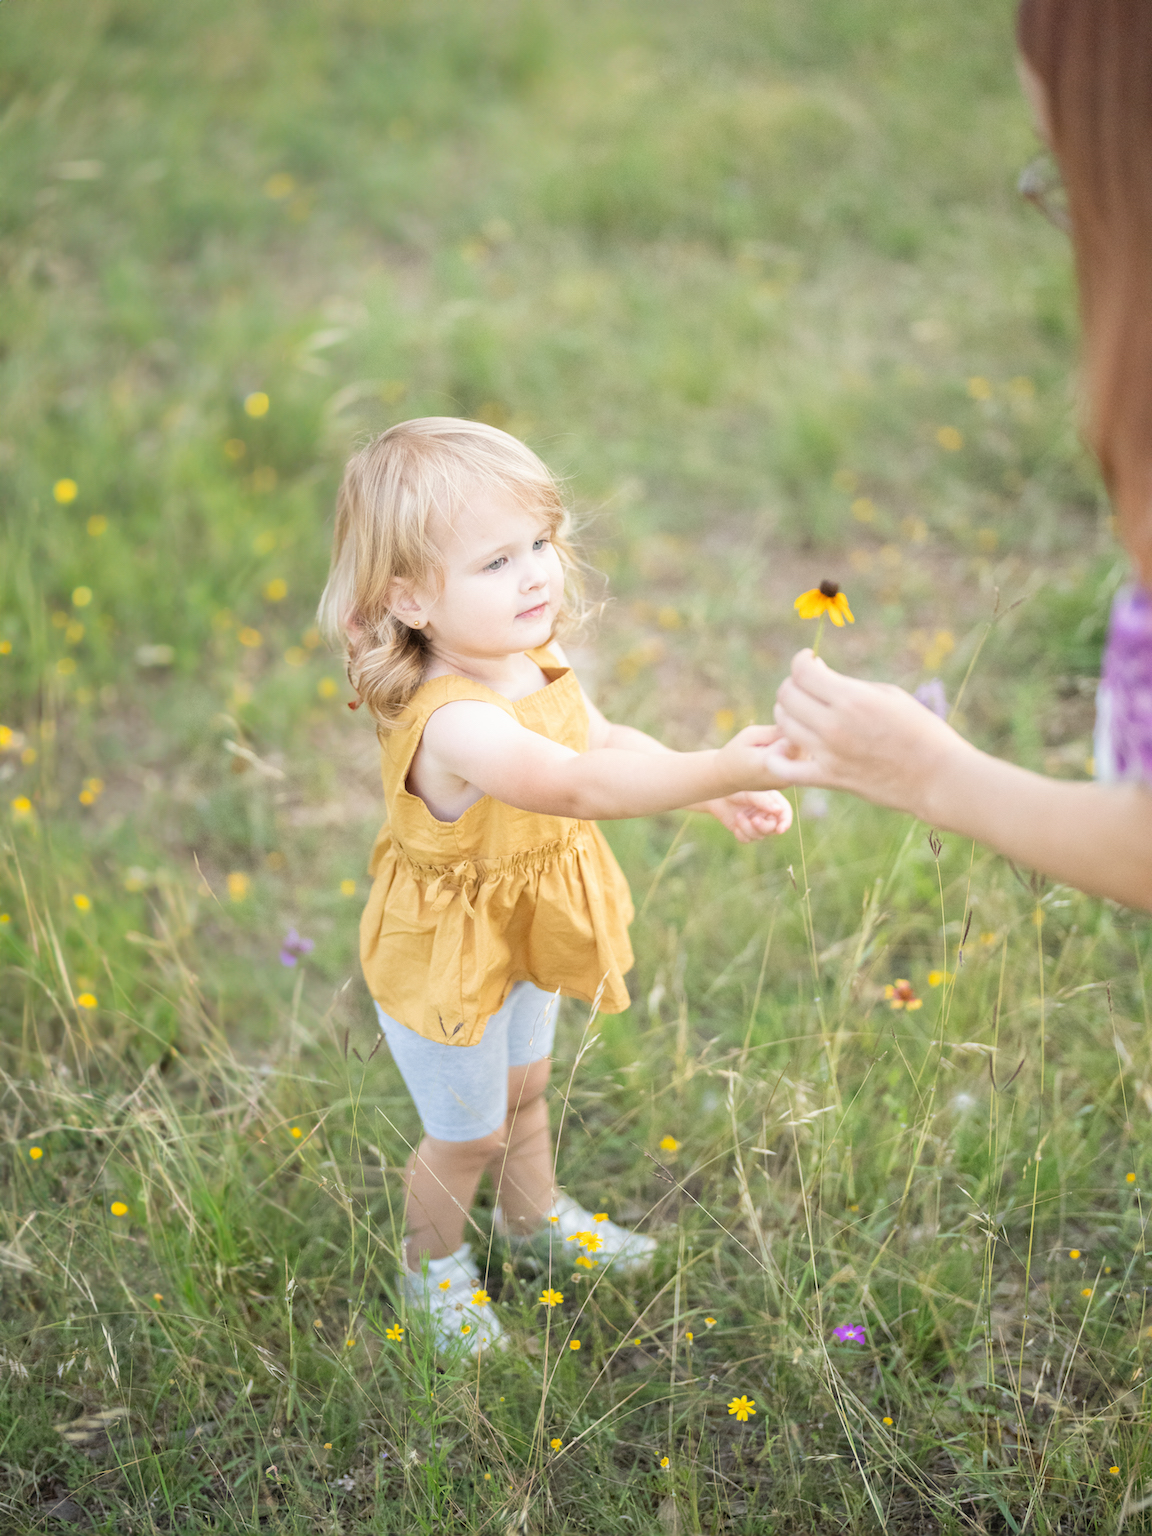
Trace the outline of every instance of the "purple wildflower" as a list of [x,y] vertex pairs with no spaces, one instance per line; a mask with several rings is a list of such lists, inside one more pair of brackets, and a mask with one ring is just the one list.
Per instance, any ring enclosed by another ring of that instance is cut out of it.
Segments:
[[852,1325],[842,1324],[833,1329],[833,1336],[842,1343],[850,1342],[863,1344],[865,1340],[865,1331],[863,1325]]
[[936,678],[920,685],[914,692],[915,699],[929,709],[941,719],[947,719],[948,708],[944,685],[940,679]]
[[296,967],[298,958],[311,952],[314,947],[314,941],[299,935],[294,927],[289,929],[288,933],[282,943],[279,957],[281,964],[287,967]]
[[1113,604],[1097,702],[1097,719],[1094,754],[1096,776],[1104,781],[1131,780],[1152,783],[1152,596],[1137,585],[1122,587]]

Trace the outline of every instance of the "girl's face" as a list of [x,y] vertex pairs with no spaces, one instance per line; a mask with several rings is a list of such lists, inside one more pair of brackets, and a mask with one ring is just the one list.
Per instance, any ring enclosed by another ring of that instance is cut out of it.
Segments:
[[546,644],[563,599],[564,574],[546,518],[540,513],[527,511],[507,496],[495,491],[478,490],[438,541],[444,565],[439,589],[417,589],[399,596],[394,610],[406,623],[420,623],[438,656],[492,660]]

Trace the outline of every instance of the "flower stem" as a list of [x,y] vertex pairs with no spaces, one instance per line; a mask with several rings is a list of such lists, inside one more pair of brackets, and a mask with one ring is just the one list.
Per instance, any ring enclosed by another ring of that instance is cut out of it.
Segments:
[[821,612],[816,633],[812,648],[812,654],[814,658],[818,656],[820,643],[826,619],[826,614]]

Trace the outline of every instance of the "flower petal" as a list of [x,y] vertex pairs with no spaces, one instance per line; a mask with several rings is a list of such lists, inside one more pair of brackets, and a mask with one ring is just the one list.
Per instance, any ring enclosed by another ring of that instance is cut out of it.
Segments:
[[802,618],[809,619],[818,617],[827,609],[829,600],[815,587],[803,593],[796,600],[794,606],[796,610]]
[[[835,608],[840,611],[849,623],[854,623],[854,617],[849,607],[846,596],[842,591],[837,594],[836,598],[832,600]],[[843,622],[835,618],[835,613],[832,613],[833,621],[838,623]]]

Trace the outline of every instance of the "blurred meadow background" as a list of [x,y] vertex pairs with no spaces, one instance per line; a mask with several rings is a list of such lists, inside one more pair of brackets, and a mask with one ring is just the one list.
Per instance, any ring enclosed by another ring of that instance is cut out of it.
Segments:
[[1016,172],[1037,150],[1012,69],[1012,10],[1005,0],[475,0],[286,0],[156,6],[141,0],[10,0],[0,11],[0,971],[0,1287],[0,1527],[114,1532],[1085,1532],[1147,1529],[1149,1325],[1143,1179],[1152,1172],[1145,918],[1053,885],[889,813],[809,792],[790,836],[750,849],[687,814],[607,827],[636,893],[634,1007],[614,1019],[564,1012],[554,1089],[560,1181],[583,1202],[662,1237],[656,1270],[627,1282],[558,1254],[548,1274],[513,1265],[479,1218],[475,1239],[516,1347],[481,1364],[436,1364],[413,1336],[394,1296],[400,1167],[418,1125],[372,1022],[354,954],[367,851],[382,812],[374,737],[313,625],[334,490],[347,451],[396,420],[431,412],[479,417],[521,435],[564,475],[608,604],[577,655],[602,709],[689,749],[766,718],[792,651],[813,638],[792,599],[827,576],[846,587],[858,622],[822,642],[830,663],[915,687],[939,679],[963,729],[984,746],[1054,774],[1090,773],[1093,686],[1109,598],[1124,573],[1098,479],[1077,438],[1075,301],[1067,242],[1015,195]]

